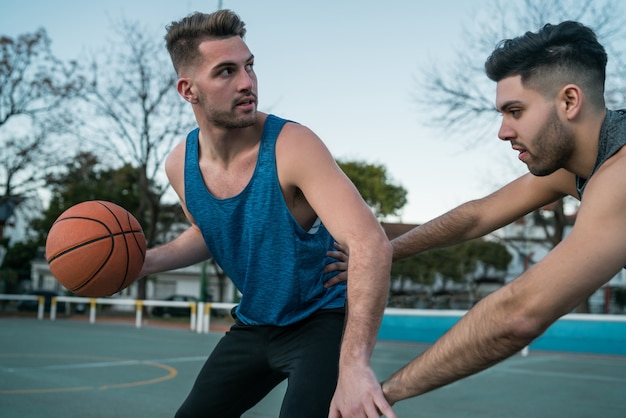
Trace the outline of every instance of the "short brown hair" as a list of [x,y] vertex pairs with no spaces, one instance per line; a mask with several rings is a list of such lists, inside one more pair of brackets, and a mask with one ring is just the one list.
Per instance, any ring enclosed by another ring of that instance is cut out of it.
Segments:
[[222,39],[237,36],[243,38],[246,32],[245,24],[236,13],[225,9],[209,14],[196,12],[176,22],[172,22],[167,28],[167,33],[165,37],[166,45],[176,72],[178,75],[181,68],[192,65],[200,56],[198,49],[199,44],[203,41],[209,39]]

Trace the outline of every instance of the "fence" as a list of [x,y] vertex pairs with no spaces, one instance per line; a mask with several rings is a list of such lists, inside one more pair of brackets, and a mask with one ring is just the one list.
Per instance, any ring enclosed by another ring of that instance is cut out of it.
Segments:
[[[50,305],[50,320],[56,320],[58,303],[62,302],[70,304],[89,304],[89,323],[96,323],[97,305],[106,305],[129,306],[135,306],[135,324],[136,328],[141,328],[143,321],[143,307],[151,306],[174,307],[190,307],[190,330],[200,333],[208,333],[210,325],[210,315],[211,309],[231,309],[237,304],[231,303],[216,303],[150,300],[103,298],[78,297],[72,296],[59,296],[51,298]],[[31,300],[38,301],[37,318],[43,321],[45,314],[45,297],[34,295],[16,295],[0,294],[0,300]]]
[[[529,349],[618,355],[626,355],[626,315],[594,314],[568,314],[557,321],[543,334],[522,351],[523,356],[527,354]],[[378,339],[429,343],[433,343],[460,319],[467,311],[460,310],[406,309],[386,308],[380,330]],[[189,330],[201,333],[209,333],[211,309],[231,309],[237,304],[231,303],[214,303],[106,298],[95,298],[58,296],[51,299],[50,308],[50,320],[56,320],[58,302],[89,304],[89,323],[96,322],[97,305],[135,306],[135,326],[139,329],[142,325],[143,307],[150,306],[177,307],[190,307]],[[44,296],[26,295],[0,295],[0,300],[38,300],[37,318],[44,319],[45,313],[45,300]]]

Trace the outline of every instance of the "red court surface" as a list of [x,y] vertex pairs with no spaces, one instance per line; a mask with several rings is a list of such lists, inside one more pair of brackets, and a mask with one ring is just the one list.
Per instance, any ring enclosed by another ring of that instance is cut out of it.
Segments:
[[[122,417],[171,418],[189,390],[200,368],[222,333],[198,334],[183,328],[147,326],[138,329],[130,322],[89,322],[64,319],[53,321],[28,318],[0,318],[0,418],[109,418]],[[393,407],[399,417],[482,417],[622,418],[626,416],[626,356],[572,354],[532,351],[527,357],[518,355],[484,372],[417,398],[400,402]],[[371,363],[381,379],[396,370],[428,346],[421,344],[379,340]],[[243,417],[277,417],[284,387],[283,383]]]

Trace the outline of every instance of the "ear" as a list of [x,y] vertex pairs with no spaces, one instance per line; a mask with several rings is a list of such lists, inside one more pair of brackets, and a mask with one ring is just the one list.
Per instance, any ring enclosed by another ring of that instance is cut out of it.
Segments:
[[566,117],[570,120],[575,119],[580,113],[582,109],[583,101],[583,95],[581,90],[579,86],[574,84],[568,84],[562,88],[560,94],[559,98],[561,102],[562,108]]
[[181,97],[190,103],[194,104],[198,102],[197,96],[195,93],[191,79],[187,78],[188,77],[183,77],[178,80],[177,85],[177,90]]

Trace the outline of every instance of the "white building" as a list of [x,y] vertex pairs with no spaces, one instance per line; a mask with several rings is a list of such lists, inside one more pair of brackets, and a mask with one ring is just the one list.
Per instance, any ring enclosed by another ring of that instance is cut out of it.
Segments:
[[[200,298],[202,278],[204,268],[206,280],[206,294],[210,296],[214,302],[235,302],[238,298],[238,293],[231,280],[225,277],[222,284],[214,266],[207,261],[204,267],[202,263],[195,265],[154,275],[148,279],[146,291],[147,299],[163,299],[173,295],[186,295]],[[54,278],[45,259],[40,258],[33,261],[31,265],[31,288],[36,289],[45,289],[65,293],[66,289]],[[137,284],[135,283],[111,297],[123,298],[137,298]]]

